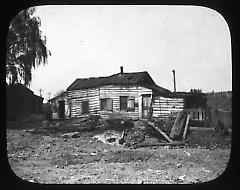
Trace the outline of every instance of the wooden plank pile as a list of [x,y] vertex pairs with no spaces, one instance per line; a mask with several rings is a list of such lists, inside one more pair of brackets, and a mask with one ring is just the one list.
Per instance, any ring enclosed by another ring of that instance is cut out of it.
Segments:
[[[184,110],[179,112],[178,113],[175,120],[171,130],[170,135],[168,135],[158,127],[152,122],[151,121],[147,121],[151,126],[163,136],[166,140],[166,142],[164,143],[160,143],[152,145],[143,144],[139,144],[140,147],[146,146],[150,146],[167,145],[180,145],[185,143],[186,142],[186,138],[187,130],[189,126],[188,125],[190,117],[190,114],[186,114],[188,113]],[[166,123],[165,121],[164,126]]]

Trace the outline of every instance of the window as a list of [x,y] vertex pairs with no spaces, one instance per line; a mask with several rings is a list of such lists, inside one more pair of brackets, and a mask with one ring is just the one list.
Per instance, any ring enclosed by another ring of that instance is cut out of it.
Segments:
[[89,102],[87,101],[82,101],[82,114],[90,113],[89,112]]
[[100,99],[100,102],[101,110],[110,111],[114,110],[113,109],[113,100],[109,98],[105,98],[107,99]]
[[128,97],[127,104],[127,110],[130,111],[134,111],[135,107],[134,102],[134,97]]
[[134,111],[135,109],[135,99],[134,97],[120,96],[120,110],[123,111]]
[[127,111],[127,96],[120,96],[120,110],[123,111]]

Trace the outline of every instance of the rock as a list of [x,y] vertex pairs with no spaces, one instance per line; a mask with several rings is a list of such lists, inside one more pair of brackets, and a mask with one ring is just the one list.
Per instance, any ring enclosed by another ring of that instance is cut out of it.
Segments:
[[192,155],[186,151],[182,151],[185,152],[188,156]]
[[34,183],[36,181],[33,179],[31,179],[27,181]]
[[183,175],[178,178],[178,179],[184,181],[186,176],[187,175]]
[[81,136],[78,134],[74,134],[73,133],[72,138],[79,138]]
[[182,164],[180,163],[178,164],[177,165],[178,168],[182,167]]
[[170,146],[164,146],[165,151],[166,150],[170,150],[169,149]]

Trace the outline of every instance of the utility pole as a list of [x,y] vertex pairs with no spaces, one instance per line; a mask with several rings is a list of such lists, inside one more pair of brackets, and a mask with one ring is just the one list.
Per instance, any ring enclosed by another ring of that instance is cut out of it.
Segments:
[[176,85],[175,74],[175,70],[172,70],[174,79],[173,78],[174,82],[174,92],[176,92]]
[[42,89],[39,89],[40,96],[42,97],[42,93],[41,95]]

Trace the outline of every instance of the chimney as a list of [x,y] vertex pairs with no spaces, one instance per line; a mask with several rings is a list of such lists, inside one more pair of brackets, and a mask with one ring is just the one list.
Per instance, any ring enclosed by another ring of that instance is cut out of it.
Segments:
[[123,71],[123,66],[121,66],[120,68],[120,72],[122,75]]
[[175,74],[175,70],[172,70],[173,74],[174,82],[174,92],[176,92],[176,85]]

